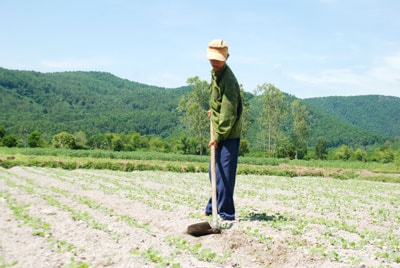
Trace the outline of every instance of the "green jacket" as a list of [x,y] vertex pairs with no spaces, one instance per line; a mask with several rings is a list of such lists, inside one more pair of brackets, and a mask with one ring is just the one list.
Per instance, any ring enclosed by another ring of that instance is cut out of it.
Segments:
[[240,138],[242,127],[242,102],[240,92],[240,88],[236,78],[227,64],[225,64],[220,70],[216,72],[212,69],[212,79],[210,89],[210,95],[211,119],[214,131],[214,140],[219,143],[223,140]]

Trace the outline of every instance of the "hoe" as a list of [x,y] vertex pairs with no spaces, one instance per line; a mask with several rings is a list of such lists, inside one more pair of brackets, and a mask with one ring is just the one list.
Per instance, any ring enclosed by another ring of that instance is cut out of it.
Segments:
[[[221,234],[221,230],[219,226],[218,220],[217,203],[216,177],[216,169],[215,152],[215,148],[212,144],[211,148],[211,173],[212,195],[212,213],[213,219],[211,223],[207,222],[204,222],[193,224],[187,227],[187,233],[197,237],[210,234]],[[210,136],[212,141],[214,138],[214,133],[211,120],[210,122]]]

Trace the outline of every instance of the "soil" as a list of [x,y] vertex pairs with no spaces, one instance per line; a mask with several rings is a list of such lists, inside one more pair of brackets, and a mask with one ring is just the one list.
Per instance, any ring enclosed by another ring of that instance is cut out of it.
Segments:
[[187,234],[186,230],[189,225],[213,219],[201,215],[211,192],[207,173],[177,173],[149,171],[121,172],[106,170],[67,170],[32,167],[15,167],[10,169],[0,169],[0,267],[255,267],[400,267],[399,243],[400,231],[400,184],[354,181],[342,181],[326,178],[292,178],[242,175],[238,176],[235,196],[237,219],[231,222],[219,221],[223,233],[196,237]]

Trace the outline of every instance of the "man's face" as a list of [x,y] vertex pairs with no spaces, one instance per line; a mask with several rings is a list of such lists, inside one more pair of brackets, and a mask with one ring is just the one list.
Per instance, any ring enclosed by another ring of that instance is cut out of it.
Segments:
[[212,67],[215,72],[219,71],[224,65],[225,63],[225,61],[211,60],[210,59],[210,63]]

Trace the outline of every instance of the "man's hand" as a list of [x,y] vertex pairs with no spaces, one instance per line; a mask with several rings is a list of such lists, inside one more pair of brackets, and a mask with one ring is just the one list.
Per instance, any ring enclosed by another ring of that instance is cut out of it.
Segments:
[[211,141],[208,143],[208,147],[214,146],[215,149],[219,148],[218,147],[218,142],[214,140],[212,141]]
[[211,118],[211,110],[210,108],[207,112],[208,119],[209,118]]

